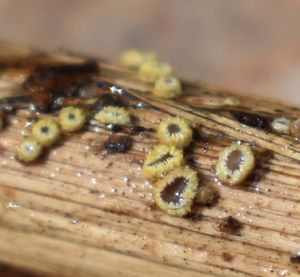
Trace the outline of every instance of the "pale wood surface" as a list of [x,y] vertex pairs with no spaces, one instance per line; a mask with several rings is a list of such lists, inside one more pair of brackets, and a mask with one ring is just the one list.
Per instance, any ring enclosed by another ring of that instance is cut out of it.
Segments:
[[[235,94],[193,84],[185,84],[186,96],[174,105],[173,101],[156,101],[141,92],[149,90],[149,86],[139,81],[135,74],[108,64],[100,63],[102,75],[131,90],[139,89],[140,93],[135,93],[142,100],[171,113],[176,114],[190,121],[194,126],[209,137],[208,141],[201,139],[193,144],[189,158],[193,159],[193,165],[200,173],[203,183],[210,183],[217,186],[221,196],[219,202],[211,208],[202,208],[194,212],[201,217],[187,218],[175,218],[167,215],[152,206],[151,185],[141,174],[140,170],[144,155],[157,141],[154,134],[133,135],[134,142],[132,151],[123,154],[107,155],[103,152],[95,153],[92,146],[95,142],[101,145],[110,134],[102,127],[100,134],[86,131],[68,138],[51,150],[43,162],[32,165],[23,165],[14,159],[14,148],[24,133],[29,132],[29,128],[24,129],[29,113],[22,111],[8,118],[9,126],[0,133],[1,164],[0,177],[1,186],[0,193],[1,204],[0,217],[0,261],[29,269],[64,276],[93,276],[138,276],[142,275],[175,276],[183,275],[190,276],[208,274],[219,276],[298,276],[300,267],[290,262],[290,255],[299,250],[299,215],[300,201],[299,178],[300,160],[298,143],[288,136],[281,136],[242,126],[218,111],[222,108],[225,95]],[[273,156],[263,162],[259,160],[254,179],[249,181],[243,189],[231,188],[217,184],[213,170],[219,152],[224,146],[235,140],[253,141],[258,150],[273,152]],[[264,111],[270,115],[283,114],[292,118],[299,117],[299,110],[275,101],[271,101],[240,95],[236,95],[245,109]],[[165,112],[139,109],[133,111],[144,127],[156,127],[160,119],[165,116]],[[241,236],[224,233],[218,227],[225,216],[233,216],[244,225]],[[8,95],[8,90],[2,90],[1,95]]]

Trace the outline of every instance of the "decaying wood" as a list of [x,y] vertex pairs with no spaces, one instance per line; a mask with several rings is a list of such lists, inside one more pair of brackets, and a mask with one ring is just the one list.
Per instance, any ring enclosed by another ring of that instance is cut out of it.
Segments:
[[[202,183],[215,185],[221,194],[218,203],[211,207],[195,207],[192,216],[185,218],[170,217],[159,210],[153,205],[151,192],[152,184],[141,175],[141,166],[145,155],[157,141],[154,133],[146,132],[132,135],[133,146],[130,152],[110,155],[101,150],[95,151],[95,145],[103,145],[110,133],[100,125],[100,133],[87,131],[68,137],[48,152],[41,162],[30,165],[23,165],[14,158],[15,146],[30,128],[24,128],[31,111],[18,110],[15,115],[7,115],[7,126],[0,134],[0,237],[0,261],[6,263],[42,272],[68,276],[136,276],[147,275],[168,276],[203,276],[207,275],[226,276],[296,276],[300,274],[300,266],[291,262],[290,257],[300,250],[300,148],[296,140],[287,135],[279,135],[269,130],[261,130],[240,124],[229,114],[234,110],[241,110],[272,117],[284,115],[292,119],[300,117],[300,110],[278,102],[242,95],[192,83],[184,83],[185,96],[175,101],[162,101],[151,97],[151,87],[141,82],[134,73],[99,60],[100,77],[126,89],[129,94],[153,109],[131,109],[141,126],[155,128],[160,120],[167,114],[177,115],[189,121],[200,134],[188,151],[188,159],[200,174]],[[226,145],[238,140],[249,142],[258,150],[257,166],[251,177],[243,187],[233,188],[221,185],[215,180],[214,167],[219,151]],[[1,98],[26,93],[19,90],[21,80],[15,70],[5,75],[0,94]],[[224,232],[220,225],[229,215],[243,224],[239,234]],[[50,55],[51,59],[69,62],[81,62],[85,57],[57,52]],[[2,56],[32,55],[31,51],[1,47]],[[242,107],[229,107],[223,104],[227,96],[238,98]],[[18,69],[20,73],[27,70]]]

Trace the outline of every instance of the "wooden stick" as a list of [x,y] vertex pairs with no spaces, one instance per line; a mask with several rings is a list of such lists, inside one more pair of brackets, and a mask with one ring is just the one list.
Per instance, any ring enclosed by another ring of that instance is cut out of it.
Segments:
[[[300,227],[300,151],[297,143],[290,135],[280,135],[268,130],[261,130],[241,124],[229,115],[237,108],[224,105],[225,97],[236,97],[249,112],[266,115],[272,118],[282,115],[294,119],[300,116],[299,109],[277,102],[264,99],[257,104],[257,98],[190,83],[184,83],[185,95],[176,101],[163,101],[151,97],[152,87],[140,81],[135,73],[100,60],[99,64],[101,69],[100,75],[94,79],[105,79],[125,89],[127,94],[155,109],[131,109],[141,125],[148,128],[156,128],[159,121],[169,114],[186,118],[201,134],[200,139],[196,139],[188,153],[188,159],[193,161],[193,166],[200,174],[202,183],[214,185],[221,195],[218,203],[211,207],[201,207],[195,210],[192,218],[177,218],[166,215],[153,205],[152,194],[152,184],[141,175],[141,167],[145,154],[158,142],[154,133],[146,132],[132,135],[133,145],[129,152],[109,155],[103,151],[94,152],[93,145],[103,145],[110,133],[103,126],[99,125],[100,134],[86,130],[68,137],[49,151],[41,162],[30,165],[25,165],[15,160],[15,147],[21,139],[23,134],[28,134],[30,129],[24,127],[32,112],[20,110],[14,115],[7,116],[7,126],[0,134],[0,261],[35,271],[63,276],[222,276],[296,276],[300,274],[299,265],[291,262],[290,257],[299,251]],[[235,188],[221,185],[216,180],[214,165],[223,146],[239,140],[253,143],[259,153],[272,152],[270,158],[258,163],[253,175],[243,187]],[[10,96],[23,94],[16,77],[23,70],[15,69],[5,76],[14,85],[0,92],[0,99]],[[220,227],[222,220],[231,215],[243,225],[240,235],[224,233]],[[47,57],[52,61],[81,62],[85,57],[55,52]],[[14,58],[19,50],[5,50],[5,58]],[[31,50],[21,52],[19,59],[32,54]]]

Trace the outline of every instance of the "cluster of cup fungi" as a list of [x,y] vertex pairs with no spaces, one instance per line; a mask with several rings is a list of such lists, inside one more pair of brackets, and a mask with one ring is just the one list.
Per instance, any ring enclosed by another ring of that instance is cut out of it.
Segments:
[[121,65],[136,71],[138,72],[138,77],[142,80],[146,82],[154,85],[153,91],[153,95],[160,98],[169,99],[174,98],[182,94],[182,89],[180,81],[174,75],[172,67],[167,63],[159,61],[154,53],[148,52],[143,52],[135,49],[131,49],[126,51],[121,55],[120,60]]
[[[89,119],[89,113],[83,108],[72,106],[68,106],[61,109],[57,118],[44,117],[40,119],[32,126],[31,135],[24,138],[17,148],[17,159],[25,163],[35,162],[42,154],[44,149],[49,148],[55,144],[59,140],[62,135],[79,131],[83,128]],[[99,122],[107,125],[112,124],[120,126],[129,126],[131,123],[131,117],[129,111],[123,107],[108,104],[103,106],[93,114],[93,119]]]
[[[199,173],[186,164],[184,149],[190,145],[193,139],[193,130],[185,120],[177,117],[166,117],[160,122],[156,133],[159,143],[146,155],[142,170],[144,176],[153,182],[153,196],[158,207],[169,215],[182,217],[189,213],[196,198],[203,205],[207,204],[216,190],[209,186],[199,185]],[[61,109],[57,117],[47,117],[41,118],[33,124],[30,136],[24,137],[16,149],[16,158],[23,163],[30,163],[36,161],[42,154],[44,150],[51,147],[65,134],[80,131],[89,120],[90,114],[85,109],[74,106],[68,106]],[[153,85],[153,95],[160,98],[171,99],[180,96],[183,92],[180,81],[175,77],[172,67],[168,64],[158,60],[156,54],[131,49],[123,53],[120,58],[121,65],[135,71],[141,80]],[[255,164],[255,157],[250,146],[243,143],[235,143],[221,150],[215,168],[216,176],[222,184],[233,186],[242,184],[253,171]],[[93,114],[93,119],[105,124],[114,124],[120,126],[131,126],[132,115],[123,105],[109,104],[103,106]],[[293,121],[284,117],[277,117],[271,123],[271,127],[276,133],[289,134],[300,137],[300,119]],[[229,97],[226,101],[225,105],[236,106],[240,105],[239,100]],[[3,119],[0,115],[0,131],[3,127]]]
[[[204,189],[198,190],[199,178],[197,172],[185,165],[185,162],[183,149],[191,143],[193,136],[193,132],[191,128],[183,119],[170,117],[161,121],[157,131],[157,135],[160,145],[155,146],[150,153],[147,154],[144,161],[143,172],[146,177],[154,182],[154,188],[153,195],[157,206],[167,213],[174,216],[184,216],[190,212],[195,197],[197,197],[199,202],[205,205],[215,191],[213,187],[208,186]],[[139,78],[148,83],[153,84],[153,95],[160,98],[171,99],[181,95],[182,93],[182,88],[179,80],[174,76],[172,67],[165,63],[158,61],[156,55],[150,52],[143,52],[133,49],[123,52],[121,59],[121,64],[138,72]],[[215,167],[216,176],[221,183],[225,185],[232,186],[243,184],[252,172],[255,166],[255,156],[250,146],[245,143],[234,143],[221,151]],[[298,138],[300,134],[300,119],[293,121],[283,117],[278,117],[273,119],[270,125],[273,131],[282,134],[291,134]],[[226,97],[224,104],[235,107],[240,105],[240,101],[233,97]]]
[[38,159],[42,154],[44,149],[50,148],[52,146],[58,141],[63,133],[70,133],[78,131],[82,129],[85,123],[87,118],[84,110],[77,107],[69,106],[62,109],[59,114],[58,118],[53,118],[47,117],[39,119],[32,127],[31,132],[31,136],[25,137],[17,147],[17,156],[18,160],[25,163],[29,163],[34,161]]
[[153,192],[154,199],[158,207],[170,215],[179,216],[183,216],[190,212],[195,197],[198,189],[199,182],[198,173],[186,165],[183,148],[188,146],[191,142],[193,133],[189,125],[182,119],[169,117],[161,121],[157,133],[158,139],[161,144],[154,147],[145,157],[143,168],[143,174],[149,179],[154,181]]
[[[201,189],[199,189],[199,173],[186,164],[184,149],[189,146],[193,139],[193,131],[186,121],[177,117],[167,117],[160,122],[156,133],[159,143],[146,156],[143,165],[143,171],[144,176],[153,182],[153,192],[154,200],[157,206],[169,215],[182,217],[190,213],[197,194],[198,196],[198,202],[205,205],[216,191],[212,187],[201,185]],[[147,52],[143,52],[134,49],[124,52],[121,56],[121,64],[126,67],[136,70],[140,79],[148,83],[153,85],[153,96],[165,99],[172,99],[181,95],[183,91],[180,81],[174,76],[174,72],[172,68],[169,64],[159,61],[154,54]]]

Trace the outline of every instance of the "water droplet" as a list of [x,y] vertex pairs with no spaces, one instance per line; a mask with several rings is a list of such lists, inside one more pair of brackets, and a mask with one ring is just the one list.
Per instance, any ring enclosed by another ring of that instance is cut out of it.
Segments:
[[278,276],[282,277],[287,276],[287,275],[289,272],[289,270],[287,269],[282,269],[284,270],[280,270],[278,273]]
[[129,184],[129,177],[128,176],[124,176],[123,178],[123,182],[127,185]]
[[31,126],[33,123],[32,121],[27,121],[24,127],[21,131],[21,135],[24,136],[30,131],[28,130]]
[[207,153],[208,151],[208,149],[204,147],[203,147],[200,149],[204,152],[202,153]]
[[214,180],[216,184],[221,186],[222,185],[221,182],[217,179],[219,178],[214,178]]
[[267,273],[268,272],[273,272],[273,266],[271,265],[267,265],[263,267],[263,272]]
[[97,126],[90,126],[88,127],[89,131],[96,133],[101,133],[101,128]]
[[64,101],[64,97],[59,97],[55,99],[55,104],[59,105],[59,106],[63,105]]
[[20,205],[19,205],[14,201],[10,201],[7,205],[6,207],[9,209],[16,209],[20,207]]
[[106,196],[105,193],[101,193],[100,195],[99,193],[99,198],[104,198]]
[[124,95],[125,91],[123,89],[116,86],[111,86],[110,89],[113,94],[117,93],[118,94],[121,96]]
[[81,171],[77,171],[79,172],[76,172],[76,176],[80,178],[82,177],[83,173]]
[[137,108],[142,108],[146,107],[145,103],[143,102],[138,102],[136,105]]
[[51,172],[49,176],[50,179],[51,177],[51,179],[55,177],[56,175],[56,173],[55,172]]
[[254,191],[255,189],[255,192],[260,193],[262,191],[259,187],[255,187]]
[[35,112],[36,110],[36,106],[34,104],[30,104],[32,105],[29,105],[28,110],[32,112]]
[[140,193],[137,194],[142,198],[145,198],[145,193],[140,192]]
[[90,180],[90,182],[92,185],[96,185],[97,181],[98,180],[94,177],[93,176]]

